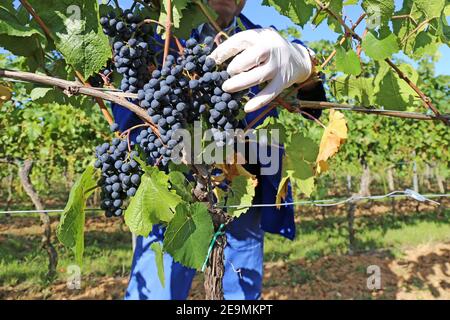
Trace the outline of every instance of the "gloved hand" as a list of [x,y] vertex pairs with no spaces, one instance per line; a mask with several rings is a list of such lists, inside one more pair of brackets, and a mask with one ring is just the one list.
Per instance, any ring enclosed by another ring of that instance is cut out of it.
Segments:
[[295,43],[291,43],[286,40],[276,31],[272,28],[265,29],[256,29],[244,31],[234,35],[220,45],[211,53],[210,57],[220,64],[232,57],[236,56],[230,63],[227,70],[231,77],[223,85],[223,90],[227,92],[231,93],[243,90],[270,80],[271,81],[263,90],[246,104],[244,108],[245,112],[252,112],[266,105],[274,99],[285,89],[296,83],[302,83],[310,77],[313,68],[310,54],[304,46]]

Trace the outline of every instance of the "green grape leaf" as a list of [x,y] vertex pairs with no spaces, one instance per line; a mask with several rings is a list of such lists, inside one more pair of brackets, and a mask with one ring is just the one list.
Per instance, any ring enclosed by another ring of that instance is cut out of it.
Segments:
[[274,0],[264,0],[262,5],[267,6],[273,7],[281,14],[291,19],[294,23],[299,25],[303,27],[310,19],[313,15],[314,5],[306,1],[296,1]]
[[61,52],[68,64],[70,64],[86,78],[97,72],[104,66],[112,54],[108,38],[103,32],[99,22],[99,7],[97,1],[79,0],[49,0],[45,1],[37,0],[29,0],[30,3],[38,14],[46,24],[54,37],[56,49]]
[[172,186],[172,187],[176,192],[183,200],[187,202],[191,202],[192,200],[192,186],[186,178],[184,174],[178,171],[170,171],[169,174],[169,179]]
[[336,69],[345,73],[346,74],[358,75],[362,72],[360,60],[358,56],[355,51],[351,50],[346,52],[344,48],[339,47],[335,50],[337,51],[336,56]]
[[132,197],[129,205],[125,213],[125,222],[133,233],[144,236],[148,236],[152,228],[153,224],[164,222],[169,222],[172,218],[176,207],[182,200],[180,196],[176,194],[175,190],[169,190],[169,176],[156,168],[149,168],[153,170],[145,172],[141,178],[141,182],[136,194]]
[[[286,153],[283,159],[282,168],[282,178],[289,178],[291,181],[295,179],[297,184],[303,187],[299,190],[309,196],[313,189],[310,183],[314,184],[314,178],[315,174],[314,169],[314,164],[318,156],[319,148],[317,144],[311,139],[299,134],[296,134],[291,137],[291,140],[286,143],[285,147]],[[283,192],[287,190],[287,185],[283,186],[280,184],[278,191],[277,199],[284,198]],[[288,183],[286,179],[284,183]]]
[[412,49],[410,51],[410,55],[415,58],[419,59],[424,56],[427,55],[433,56],[439,49],[440,44],[436,41],[437,39],[431,35],[426,31],[420,31],[414,39],[414,41],[412,45]]
[[[180,28],[180,22],[183,17],[183,10],[185,10],[188,4],[188,0],[173,0],[172,2],[171,0],[172,6],[172,18],[173,24],[175,28]],[[161,24],[166,25],[167,21],[167,6],[168,2],[166,1],[162,1],[161,4],[161,10],[159,20]],[[161,32],[165,29],[160,29]]]
[[298,191],[309,197],[314,191],[316,188],[315,182],[315,178],[316,177],[312,176],[306,179],[301,179],[301,180],[291,177],[291,181],[294,185],[297,191]]
[[[255,128],[256,131],[259,135],[261,137],[267,138],[267,141],[274,144],[283,144],[286,139],[286,129],[283,123],[279,121],[280,120],[274,117],[270,116],[264,119],[264,122]],[[272,134],[278,132],[277,136]],[[279,130],[277,131],[272,131],[273,130]],[[264,129],[267,131],[262,131]]]
[[155,257],[155,265],[156,263],[158,277],[163,288],[164,286],[165,288],[165,280],[164,265],[163,252],[162,247],[160,242],[154,242],[150,245],[150,249],[154,251]]
[[[207,18],[195,3],[199,2],[213,20],[217,20],[217,14],[209,6],[209,5],[199,0],[190,1],[184,0],[176,0],[172,2],[173,4],[173,21],[175,29],[173,31],[175,36],[186,39],[190,37],[192,30],[198,27],[202,24],[208,22]],[[161,10],[159,20],[165,26],[167,18],[166,3],[164,0]],[[165,38],[164,29],[160,27],[157,28],[158,33],[162,34],[162,37]]]
[[372,32],[368,32],[362,43],[362,48],[368,56],[376,60],[383,60],[389,57],[400,50],[397,37],[393,34],[390,34],[382,39],[378,39]]
[[227,213],[234,217],[238,217],[242,214],[248,211],[249,207],[252,204],[255,193],[255,189],[257,180],[249,177],[241,176],[237,176],[233,178],[230,189],[228,193],[226,204],[228,206],[242,206],[244,207],[232,208],[227,208]]
[[164,251],[168,252],[172,256],[174,260],[182,264],[187,267],[193,268],[200,270],[207,255],[209,245],[214,232],[214,229],[211,217],[205,204],[197,202],[192,204],[182,203],[176,207],[176,212],[172,220],[169,222],[165,233],[163,245]]
[[53,88],[45,87],[35,87],[37,88],[33,88],[30,93],[30,97],[32,101],[36,101],[40,99],[44,98],[49,94],[51,94],[54,89]]
[[[415,92],[411,89],[407,83],[400,79],[398,75],[385,64],[379,71],[375,79],[375,89],[376,103],[388,109],[397,110],[405,110],[407,106],[411,106],[414,105],[414,100]],[[418,74],[411,65],[403,64],[399,66],[400,70],[404,72],[410,78],[413,83],[417,83],[418,79]]]
[[446,4],[446,0],[435,0],[431,1],[427,0],[414,0],[414,3],[418,10],[425,14],[425,16],[429,19],[440,17],[441,14],[444,10]]
[[24,26],[22,22],[16,17],[16,11],[13,9],[8,9],[0,5],[0,34],[5,34],[10,36],[23,37],[30,37],[34,35],[39,35],[43,36],[41,32],[37,29]]
[[296,134],[291,137],[291,140],[287,143],[285,147],[287,156],[295,160],[301,159],[310,162],[314,162],[317,157],[319,149],[317,144],[311,139],[300,134]]
[[[328,8],[338,16],[342,16],[343,6],[343,0],[330,0],[328,6]],[[337,33],[341,33],[343,29],[343,28],[339,21],[337,21],[334,17],[330,16],[328,16],[328,24],[331,29],[335,32]]]
[[370,29],[373,29],[380,26],[380,24],[384,24],[388,23],[393,15],[395,6],[394,0],[362,0],[362,6],[368,16],[367,20],[367,24]]
[[361,77],[356,78],[349,76],[344,77],[339,77],[330,82],[330,87],[335,98],[345,100],[354,99],[358,103],[367,106],[373,105],[375,103],[374,99],[373,90],[373,79]]
[[76,262],[81,266],[84,249],[84,235],[85,213],[86,202],[89,197],[97,186],[97,180],[95,176],[95,168],[91,165],[89,165],[75,183],[71,189],[68,201],[61,216],[59,225],[58,225],[56,234],[60,242],[66,247],[71,249],[74,253]]

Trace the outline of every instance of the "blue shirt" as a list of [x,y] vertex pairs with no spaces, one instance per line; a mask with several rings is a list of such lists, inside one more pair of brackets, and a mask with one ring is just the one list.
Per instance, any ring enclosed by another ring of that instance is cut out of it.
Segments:
[[[278,209],[275,207],[261,207],[261,227],[264,231],[281,235],[292,240],[295,236],[294,207],[291,205],[283,205]],[[271,204],[275,203],[277,191],[281,178],[281,164],[278,170],[275,175],[258,175],[259,181],[254,203],[263,204]],[[119,105],[112,104],[112,110],[115,120],[119,125],[120,130],[122,131],[142,122],[134,113]],[[305,100],[325,100],[325,95],[322,84],[319,87],[301,98]],[[211,32],[203,29],[209,25],[204,25],[197,29],[193,30],[192,37],[200,41],[204,38],[206,33]],[[247,29],[253,29],[262,27],[254,24],[241,14],[239,18],[243,26]],[[262,108],[258,110],[247,114],[245,120],[248,124],[252,121],[266,109]],[[255,127],[263,123],[265,118],[270,116],[275,117],[279,116],[275,108],[255,124]],[[292,202],[292,196],[291,187],[289,184],[287,194],[284,203]],[[277,148],[278,163],[282,164],[282,159],[284,151],[282,148]],[[237,26],[236,19],[233,23],[236,32],[243,31]],[[319,117],[321,111],[310,111],[314,116]],[[250,90],[255,94],[259,92],[259,88],[255,87]],[[306,45],[298,39],[293,41],[304,46]],[[133,140],[137,134],[136,131],[132,136]]]

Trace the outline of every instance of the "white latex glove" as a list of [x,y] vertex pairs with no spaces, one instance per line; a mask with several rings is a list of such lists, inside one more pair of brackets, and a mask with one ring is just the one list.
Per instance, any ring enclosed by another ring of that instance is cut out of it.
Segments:
[[285,89],[291,86],[295,83],[299,83],[303,82],[309,78],[312,72],[312,64],[309,52],[304,46],[295,43],[291,43],[283,38],[279,33],[272,28],[265,29],[256,29],[244,31],[234,35],[220,45],[211,53],[210,57],[220,64],[232,57],[236,56],[230,63],[227,70],[231,77],[223,85],[223,90],[230,93],[240,91],[262,83],[267,81],[271,81],[262,91],[248,102],[244,107],[245,112],[252,112],[266,105],[274,99]]

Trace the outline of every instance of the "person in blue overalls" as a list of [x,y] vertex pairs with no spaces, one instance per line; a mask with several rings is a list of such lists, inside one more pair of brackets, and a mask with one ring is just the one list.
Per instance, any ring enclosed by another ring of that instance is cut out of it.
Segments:
[[[227,69],[232,77],[223,84],[224,91],[232,92],[250,88],[256,95],[243,107],[247,113],[245,119],[248,124],[263,111],[265,106],[275,98],[285,89],[297,83],[304,83],[311,75],[313,71],[312,52],[299,39],[289,43],[273,28],[263,29],[249,21],[241,12],[245,4],[245,0],[238,2],[234,0],[208,0],[209,4],[218,14],[217,23],[225,30],[229,30],[235,34],[217,47],[210,56],[219,64],[233,57]],[[226,226],[227,245],[225,249],[225,272],[223,280],[224,299],[259,299],[261,295],[263,272],[263,244],[265,232],[275,233],[292,240],[295,235],[294,210],[292,206],[285,205],[278,209],[271,207],[250,208],[247,212]],[[137,237],[128,287],[124,299],[173,299],[179,300],[187,298],[196,271],[173,261],[170,255],[164,254],[165,288],[159,281],[153,251],[149,248],[153,241],[163,241],[164,228],[156,225],[148,237]],[[248,169],[259,178],[253,203],[264,204],[274,203],[279,182],[281,178],[281,169],[274,175],[261,175],[259,166],[252,165]],[[113,105],[112,109],[115,119],[121,130],[131,127],[140,121],[133,113],[118,105]],[[316,83],[302,88],[298,94],[299,99],[321,101],[327,100],[322,83]],[[202,42],[206,37],[215,35],[214,29],[207,23],[192,31],[192,37]],[[311,109],[309,113],[316,117],[320,117],[320,111]],[[260,92],[257,85],[268,82],[267,86]],[[285,202],[292,202],[290,187]],[[237,18],[241,21],[246,30],[242,30],[238,27]],[[276,109],[265,116],[277,116]],[[283,150],[281,148],[278,155],[281,159]],[[255,126],[263,122],[263,117]]]

